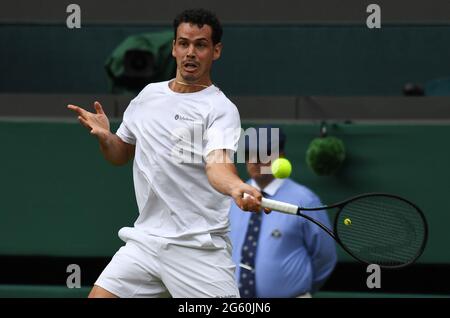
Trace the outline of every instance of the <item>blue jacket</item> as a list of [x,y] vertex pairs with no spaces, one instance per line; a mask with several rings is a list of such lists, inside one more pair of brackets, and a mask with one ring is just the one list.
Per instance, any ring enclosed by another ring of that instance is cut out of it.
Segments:
[[[337,260],[335,242],[328,234],[313,223],[299,216],[282,214],[275,211],[269,214],[262,213],[262,221],[256,253],[255,266],[256,297],[296,297],[307,292],[313,293],[321,287],[333,270]],[[319,198],[309,189],[289,179],[275,179],[263,190],[268,194],[267,198],[286,202],[305,207],[312,207],[323,206]],[[233,201],[230,211],[231,232],[230,236],[233,246],[233,261],[237,264],[236,277],[238,282],[240,271],[240,255],[243,245],[251,212],[245,212],[238,208]],[[330,228],[330,223],[327,213],[323,211],[304,212]],[[253,179],[247,182],[257,187]]]

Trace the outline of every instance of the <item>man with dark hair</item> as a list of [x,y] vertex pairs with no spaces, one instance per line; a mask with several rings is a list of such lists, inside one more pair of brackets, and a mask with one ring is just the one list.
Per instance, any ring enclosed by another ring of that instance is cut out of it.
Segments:
[[[227,235],[229,230],[228,213],[232,198],[243,210],[261,211],[261,194],[257,189],[243,182],[238,176],[232,158],[240,136],[240,118],[236,107],[211,81],[210,74],[213,61],[219,59],[222,48],[220,23],[214,14],[201,9],[183,11],[174,22],[175,35],[172,53],[177,63],[176,77],[169,81],[149,84],[133,99],[124,113],[123,120],[115,135],[110,132],[108,119],[97,101],[94,105],[96,113],[92,113],[73,105],[67,106],[78,114],[78,119],[99,141],[101,152],[108,161],[116,165],[123,165],[133,158],[133,176],[139,215],[133,227],[121,228],[118,236],[126,243],[114,256],[96,282],[89,297],[159,297],[163,296],[182,297],[240,297],[234,277],[235,266],[231,258],[231,245]],[[243,199],[244,192],[251,195]]]
[[174,38],[177,39],[177,32],[178,28],[181,23],[191,23],[196,25],[201,28],[205,24],[210,26],[212,30],[212,34],[211,37],[213,45],[215,45],[221,42],[222,33],[223,33],[222,27],[218,19],[215,15],[208,11],[203,9],[190,9],[184,11],[177,16],[174,20],[173,24],[174,30]]
[[[330,275],[336,263],[335,241],[325,232],[312,222],[300,217],[278,213],[265,214],[245,213],[233,203],[230,211],[231,233],[231,238],[233,245],[233,260],[238,266],[236,273],[236,278],[239,283],[240,295],[246,298],[267,297],[271,298],[288,297],[304,297],[313,293],[319,289]],[[256,129],[257,142],[246,144],[246,167],[250,177],[249,184],[260,189],[266,198],[286,202],[305,207],[313,207],[322,206],[320,199],[310,189],[290,179],[275,179],[271,173],[263,173],[262,168],[270,169],[271,162],[279,156],[284,158],[286,137],[282,129],[269,126],[261,126]],[[325,211],[302,212],[329,226],[329,220]],[[260,148],[264,145],[267,149],[268,161],[262,160]],[[270,132],[278,130],[278,138],[272,138]],[[267,143],[260,142],[261,135],[267,136]]]

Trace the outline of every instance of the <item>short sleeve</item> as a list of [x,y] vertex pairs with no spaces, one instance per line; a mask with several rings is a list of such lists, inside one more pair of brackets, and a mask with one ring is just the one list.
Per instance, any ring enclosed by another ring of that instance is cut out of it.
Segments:
[[123,141],[130,144],[136,145],[136,137],[133,131],[133,126],[134,114],[139,103],[140,97],[139,95],[131,101],[124,113],[122,122],[115,134]]
[[241,133],[241,125],[239,113],[235,105],[230,102],[219,105],[212,110],[209,116],[204,139],[203,155],[205,159],[211,151],[219,149],[226,149],[235,152],[237,149]]

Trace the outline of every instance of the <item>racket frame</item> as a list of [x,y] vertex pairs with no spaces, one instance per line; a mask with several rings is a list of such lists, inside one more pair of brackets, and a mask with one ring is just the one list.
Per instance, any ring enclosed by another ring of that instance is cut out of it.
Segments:
[[[282,213],[300,216],[305,218],[318,226],[334,239],[348,254],[357,260],[365,264],[372,264],[353,254],[342,242],[336,230],[338,223],[339,216],[345,206],[354,201],[362,198],[380,196],[389,197],[400,200],[410,205],[415,208],[422,220],[424,225],[424,238],[421,246],[414,257],[409,262],[398,265],[378,265],[382,268],[394,269],[408,266],[416,261],[424,251],[428,238],[428,225],[425,217],[421,209],[415,204],[406,199],[396,195],[378,192],[372,192],[358,195],[340,202],[330,205],[326,205],[319,207],[307,208],[264,198],[262,200],[262,206],[269,208]],[[338,208],[333,224],[333,230],[330,229],[323,224],[312,217],[301,213],[303,211],[318,211],[334,209],[334,208]],[[276,207],[280,207],[282,206],[286,206],[286,211],[277,210]],[[294,207],[297,207],[297,211],[294,214]]]

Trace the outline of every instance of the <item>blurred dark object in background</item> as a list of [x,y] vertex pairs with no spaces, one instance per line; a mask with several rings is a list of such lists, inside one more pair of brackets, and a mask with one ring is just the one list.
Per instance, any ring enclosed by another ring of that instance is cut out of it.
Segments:
[[165,31],[163,32],[147,33],[130,36],[120,43],[107,59],[105,66],[110,85],[110,89],[112,93],[126,93],[137,94],[149,83],[167,80],[175,77],[176,67],[176,62],[171,53],[172,49],[173,31]]
[[403,88],[403,94],[406,96],[450,96],[450,78],[437,78],[427,81],[424,85],[413,83],[406,83]]
[[422,85],[414,83],[406,83],[403,87],[403,94],[406,96],[424,96],[425,94],[424,89],[422,86]]
[[128,86],[133,89],[141,89],[154,77],[156,72],[155,59],[153,54],[145,50],[135,49],[131,49],[126,51],[123,63],[124,65],[124,71],[122,76],[118,79],[117,79],[116,83],[124,86]]

